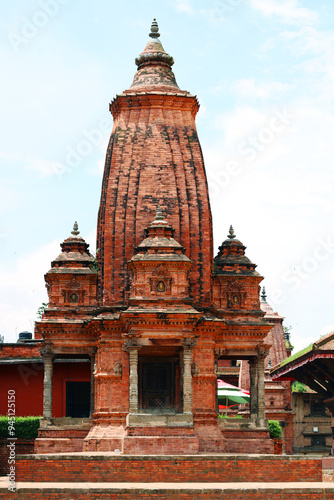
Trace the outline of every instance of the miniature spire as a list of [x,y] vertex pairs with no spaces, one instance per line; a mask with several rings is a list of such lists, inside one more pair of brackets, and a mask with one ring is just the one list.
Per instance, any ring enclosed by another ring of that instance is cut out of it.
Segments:
[[232,225],[230,225],[229,233],[228,237],[229,239],[233,239],[236,238],[235,233],[234,235],[234,230]]
[[266,293],[265,286],[263,286],[261,296],[261,301],[263,302],[267,302],[267,297]]
[[267,368],[270,369],[272,368],[272,364],[271,359],[269,356]]
[[151,31],[149,35],[150,37],[155,39],[160,37],[159,29],[158,24],[156,20],[156,18],[154,18],[152,23],[151,26]]
[[71,233],[71,234],[75,236],[79,235],[80,231],[78,231],[78,224],[76,220],[73,226],[73,229]]
[[156,221],[163,220],[164,220],[164,218],[160,205],[158,205],[156,215],[154,220]]

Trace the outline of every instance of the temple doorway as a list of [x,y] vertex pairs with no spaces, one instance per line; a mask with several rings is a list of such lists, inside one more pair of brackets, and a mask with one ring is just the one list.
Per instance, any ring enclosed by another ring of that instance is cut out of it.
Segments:
[[144,358],[139,360],[139,403],[140,411],[148,413],[166,413],[179,411],[180,401],[179,387],[180,385],[179,360],[167,358]]
[[66,417],[79,418],[88,418],[90,413],[90,382],[70,382],[66,381]]

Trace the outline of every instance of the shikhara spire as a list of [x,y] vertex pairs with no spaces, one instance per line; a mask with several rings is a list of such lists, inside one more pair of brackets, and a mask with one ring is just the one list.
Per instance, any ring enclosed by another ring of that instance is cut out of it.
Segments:
[[267,296],[265,286],[262,287],[261,300],[263,302],[267,302]]
[[233,239],[237,237],[236,236],[234,232],[233,226],[231,224],[230,227],[228,237],[229,239]]
[[76,236],[80,234],[80,231],[78,229],[78,224],[76,220],[73,226],[73,230],[71,232],[72,235]]
[[190,272],[191,295],[195,303],[210,303],[210,278],[212,267],[212,227],[208,191],[203,157],[196,129],[195,117],[199,107],[197,97],[179,89],[172,68],[174,61],[161,44],[158,24],[154,18],[146,47],[136,59],[137,70],[131,87],[117,96],[109,106],[115,120],[106,159],[98,222],[99,274],[99,299],[106,305],[125,305],[129,287],[127,265],[133,250],[141,241],[145,230],[149,225],[171,225],[175,230],[175,237],[186,250],[187,255],[193,263]]
[[164,220],[164,218],[160,205],[158,205],[156,214],[155,219],[156,220]]
[[160,37],[159,29],[158,24],[156,20],[156,18],[154,18],[152,23],[151,26],[151,32],[149,34],[150,37],[155,39]]

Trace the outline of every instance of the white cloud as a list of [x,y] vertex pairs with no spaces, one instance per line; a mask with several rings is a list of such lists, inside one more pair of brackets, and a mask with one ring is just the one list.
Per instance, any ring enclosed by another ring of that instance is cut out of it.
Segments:
[[333,332],[334,330],[334,325],[326,325],[322,327],[320,331],[320,336],[323,336]]
[[[224,146],[222,149],[221,144],[219,149],[229,153],[231,147],[236,148],[239,142],[245,138],[245,136],[249,135],[261,127],[265,119],[265,114],[254,107],[250,106],[238,106],[231,112],[218,115],[215,120],[215,124],[217,129],[224,131]],[[234,148],[233,152],[236,152]]]
[[275,81],[269,82],[262,82],[255,79],[249,78],[251,79],[242,79],[235,82],[232,86],[232,90],[238,97],[245,98],[249,98],[253,99],[255,98],[268,99],[273,97],[277,97],[277,95],[282,95],[288,91],[292,89],[292,85],[280,82]]
[[[45,273],[51,268],[51,261],[57,257],[61,251],[60,244],[62,240],[56,239],[32,253],[24,255],[18,260],[14,269],[0,268],[0,315],[1,319],[0,332],[5,338],[5,342],[16,342],[18,333],[24,330],[33,331],[34,322],[37,318],[36,313],[41,304],[48,301],[44,278]],[[95,252],[96,229],[92,229],[84,239],[90,244],[90,250]],[[64,238],[68,236],[64,234]]]
[[176,5],[176,9],[181,12],[184,12],[192,15],[194,14],[194,10],[191,4],[191,1],[189,0],[177,0]]
[[317,19],[317,14],[313,11],[307,8],[300,6],[300,2],[296,0],[249,0],[249,3],[253,9],[260,10],[265,17],[276,16],[286,23],[301,24],[313,24]]
[[36,311],[43,301],[47,301],[47,297],[44,280],[44,275],[50,268],[51,261],[60,253],[59,240],[54,240],[33,253],[23,256],[18,260],[14,269],[9,269],[0,268],[0,295],[3,301],[0,303],[1,329],[1,334],[5,336],[5,342],[15,342],[17,334],[23,330],[27,330],[32,331],[32,326],[35,319],[36,321]]
[[34,171],[38,173],[40,177],[49,177],[54,175],[58,175],[59,173],[64,171],[65,166],[58,162],[45,159],[34,158],[28,160],[24,168],[28,170]]
[[283,43],[290,52],[297,57],[308,55],[310,57],[318,55],[330,54],[333,58],[334,46],[334,35],[332,32],[316,30],[316,28],[308,26],[304,26],[298,30],[292,31],[286,30],[280,33],[277,37],[268,39],[268,40],[264,46],[264,50],[269,50]]
[[[266,108],[239,104],[230,112],[221,114],[214,123],[221,132],[219,146],[204,151],[211,194],[216,248],[226,236],[229,222],[235,227],[236,234],[248,248],[245,254],[259,266],[259,272],[266,277],[265,283],[269,293],[278,291],[282,299],[271,300],[274,309],[287,318],[288,323],[293,325],[292,342],[298,350],[320,337],[319,318],[323,324],[331,322],[331,312],[323,301],[314,299],[314,289],[332,285],[334,273],[334,254],[324,255],[324,262],[315,262],[316,271],[310,273],[319,239],[334,241],[334,233],[328,221],[334,210],[333,190],[334,180],[332,161],[334,154],[334,119],[331,107],[325,104],[333,95],[330,78],[313,79],[313,75],[303,72],[303,85],[298,87],[298,96],[287,93],[282,101],[293,117],[282,131],[274,135],[272,141],[250,161],[238,151],[239,143],[257,135],[263,127],[267,127],[273,112],[269,98]],[[299,280],[297,289],[293,288],[291,278],[296,267],[306,268],[305,279]],[[245,93],[254,86],[262,86],[261,80],[243,86],[236,82],[233,87]],[[229,171],[227,165],[232,161],[238,164],[239,169]],[[310,310],[318,311],[315,316],[307,317]],[[288,274],[290,282],[282,278]],[[296,86],[294,80],[292,84],[293,92]],[[221,220],[227,225],[222,228]]]

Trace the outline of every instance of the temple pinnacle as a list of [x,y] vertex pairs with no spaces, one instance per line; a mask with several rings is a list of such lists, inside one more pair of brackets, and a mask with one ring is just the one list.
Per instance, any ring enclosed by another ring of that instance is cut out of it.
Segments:
[[80,231],[78,231],[78,224],[76,220],[73,226],[73,231],[72,229],[71,234],[75,236],[79,235]]
[[233,239],[237,237],[235,236],[233,227],[231,224],[229,231],[228,239],[229,237],[229,239]]
[[160,37],[159,29],[158,24],[156,20],[156,18],[154,18],[152,23],[151,26],[151,32],[149,34],[150,37],[155,39]]
[[267,302],[266,299],[267,297],[265,287],[264,285],[262,289],[261,298],[262,302]]
[[154,220],[164,220],[164,218],[160,205],[158,205],[156,215]]

